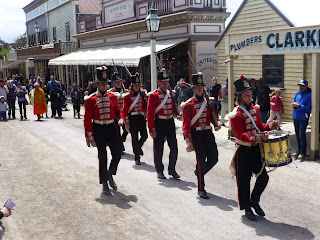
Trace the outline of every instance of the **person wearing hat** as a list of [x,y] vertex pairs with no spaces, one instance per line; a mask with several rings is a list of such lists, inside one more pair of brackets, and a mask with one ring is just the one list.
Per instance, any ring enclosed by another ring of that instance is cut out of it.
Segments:
[[62,118],[62,104],[63,92],[60,87],[61,85],[57,82],[54,83],[54,88],[51,92],[50,95],[51,105],[52,113],[52,117],[56,118],[56,113],[58,114],[58,118]]
[[166,179],[166,178],[163,172],[164,170],[164,166],[162,162],[164,143],[166,138],[170,150],[168,172],[175,180],[180,178],[175,169],[177,160],[178,152],[178,147],[177,142],[175,125],[174,118],[174,102],[168,89],[170,79],[167,78],[165,71],[160,71],[157,76],[158,84],[158,89],[148,94],[149,96],[147,111],[147,118],[149,133],[154,141],[153,147],[155,167],[157,172],[157,177],[160,179]]
[[[85,97],[85,105],[84,124],[86,141],[88,147],[92,146],[98,148],[99,168],[99,177],[100,182],[103,186],[102,193],[106,195],[111,195],[108,183],[115,190],[117,190],[117,186],[112,176],[116,174],[121,157],[121,139],[118,133],[119,129],[118,122],[120,119],[120,110],[118,104],[117,97],[107,91],[109,86],[107,85],[110,81],[107,76],[107,67],[103,66],[97,68],[97,91],[88,96]],[[108,167],[106,146],[108,145],[111,152],[112,158],[109,167]]]
[[[257,220],[251,208],[251,206],[260,217],[265,215],[259,204],[260,198],[268,183],[269,177],[261,160],[261,156],[259,144],[262,141],[268,139],[268,135],[261,132],[277,129],[279,125],[277,121],[273,121],[269,124],[262,123],[260,116],[259,106],[252,104],[252,91],[246,79],[237,79],[234,83],[237,93],[236,105],[238,105],[229,115],[232,130],[236,139],[236,149],[231,166],[232,173],[236,175],[238,190],[238,195],[240,210],[245,210],[245,216],[250,220]],[[253,172],[257,177],[252,193],[250,195],[250,180]]]
[[34,85],[34,89],[31,90],[29,94],[30,95],[30,99],[32,98],[33,100],[31,101],[33,105],[34,109],[34,115],[37,115],[37,121],[40,121],[41,117],[42,114],[46,112],[47,112],[47,105],[44,92],[40,87],[38,83],[35,83]]
[[298,149],[296,153],[292,154],[293,157],[301,158],[300,159],[305,161],[307,157],[306,152],[307,148],[306,133],[306,129],[308,124],[311,111],[311,102],[312,104],[311,95],[311,90],[308,86],[308,82],[305,80],[301,80],[297,85],[299,85],[300,91],[297,92],[294,99],[294,102],[291,104],[293,109],[292,115],[293,117],[296,136],[297,141],[298,145]]
[[[124,88],[124,86],[122,82],[124,80],[119,76],[118,72],[114,72],[113,76],[112,74],[112,80],[114,85],[115,86],[108,91],[113,94],[117,97],[119,107],[121,113],[122,111],[124,94],[128,93],[128,90]],[[126,136],[127,138],[128,133],[124,126],[122,121],[119,122],[120,125],[118,126],[122,127],[122,135],[119,127],[119,134],[121,138],[122,142],[121,149],[122,147],[122,154],[124,154],[125,148],[123,143],[126,141]]]
[[261,78],[259,78],[256,82],[257,89],[255,93],[255,103],[259,105],[260,107],[260,117],[262,121],[262,123],[266,123],[268,119],[268,113],[270,110],[270,100],[269,96],[270,92],[270,88],[264,84],[264,80]]
[[[195,150],[196,156],[196,167],[195,174],[198,180],[198,194],[201,198],[208,199],[209,197],[205,189],[204,175],[209,172],[218,161],[218,151],[211,125],[215,119],[211,119],[211,113],[204,95],[204,87],[205,85],[202,78],[202,73],[192,74],[192,88],[195,95],[186,102],[182,104],[183,110],[183,129],[184,135],[187,145],[187,151],[191,151]],[[217,131],[222,127],[220,125],[214,129]],[[214,114],[216,114],[214,109],[213,107]]]
[[[131,133],[132,143],[133,152],[135,156],[135,161],[136,165],[140,165],[140,156],[143,155],[142,147],[145,141],[147,140],[148,136],[146,125],[145,113],[147,109],[147,98],[145,90],[140,90],[140,83],[139,74],[137,73],[131,77],[131,87],[130,92],[125,95],[123,102],[122,119],[124,119],[126,131]],[[140,139],[137,138],[140,132]]]

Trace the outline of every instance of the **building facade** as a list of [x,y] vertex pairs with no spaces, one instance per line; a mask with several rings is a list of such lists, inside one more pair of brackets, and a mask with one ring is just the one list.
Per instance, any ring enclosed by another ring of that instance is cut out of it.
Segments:
[[[78,20],[78,33],[74,37],[80,41],[80,50],[74,53],[66,55],[50,61],[50,65],[65,67],[71,65],[77,65],[81,73],[78,81],[86,83],[89,77],[93,80],[95,66],[104,64],[110,67],[111,72],[113,60],[123,74],[122,62],[133,71],[139,71],[145,82],[150,79],[150,48],[149,44],[150,38],[146,28],[145,19],[148,15],[152,0],[125,0],[121,1],[109,0],[101,0],[101,14]],[[206,86],[210,86],[212,77],[217,75],[217,54],[214,46],[225,27],[225,20],[231,14],[226,11],[226,2],[222,0],[159,0],[154,2],[161,20],[160,30],[157,36],[157,54],[161,65],[167,69],[173,86],[182,76],[188,80],[190,75],[195,72],[188,58],[187,51],[191,53],[197,67],[196,71],[203,71]]]

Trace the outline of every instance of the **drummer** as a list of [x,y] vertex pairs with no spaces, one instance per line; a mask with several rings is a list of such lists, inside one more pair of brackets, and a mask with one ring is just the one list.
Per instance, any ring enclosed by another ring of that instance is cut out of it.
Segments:
[[[252,207],[259,216],[265,216],[264,212],[259,205],[260,197],[267,185],[269,177],[262,163],[259,145],[261,142],[268,139],[268,134],[263,132],[272,130],[278,128],[279,124],[275,121],[273,121],[269,124],[263,124],[260,117],[258,104],[255,107],[252,103],[252,90],[245,78],[240,78],[234,82],[237,93],[236,103],[238,106],[229,114],[232,130],[236,139],[236,150],[233,161],[234,170],[237,180],[239,205],[241,210],[245,210],[245,216],[250,220],[255,221],[256,217],[251,208]],[[252,192],[250,195],[250,180],[253,172],[255,173],[257,178]]]

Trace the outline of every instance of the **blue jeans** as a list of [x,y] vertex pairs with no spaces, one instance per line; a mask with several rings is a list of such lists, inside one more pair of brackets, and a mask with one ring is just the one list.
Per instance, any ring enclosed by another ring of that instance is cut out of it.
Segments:
[[260,112],[260,116],[262,123],[266,123],[268,119],[268,112]]
[[298,152],[302,154],[306,155],[307,142],[306,137],[306,130],[308,123],[308,121],[299,120],[295,120],[294,118],[294,124],[296,137],[298,145]]

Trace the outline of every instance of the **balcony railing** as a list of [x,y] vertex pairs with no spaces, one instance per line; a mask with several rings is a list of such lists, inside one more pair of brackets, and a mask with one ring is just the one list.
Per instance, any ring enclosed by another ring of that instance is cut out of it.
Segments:
[[[173,10],[173,0],[157,0],[159,1],[154,1],[156,9],[158,9],[157,14],[159,15],[168,14],[166,13],[171,13]],[[148,2],[148,9],[150,9],[152,4],[152,2]]]
[[75,42],[56,42],[58,43],[54,43],[48,44],[35,46],[26,48],[18,49],[17,50],[17,56],[18,60],[24,60],[27,58],[31,57],[35,59],[51,59],[51,58],[60,56],[77,50],[77,43]]

